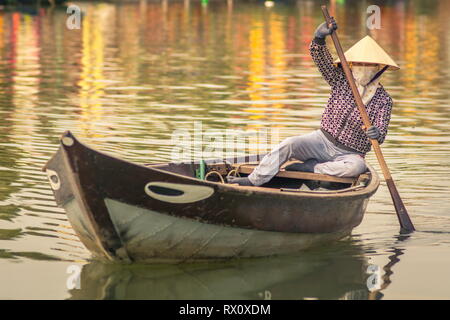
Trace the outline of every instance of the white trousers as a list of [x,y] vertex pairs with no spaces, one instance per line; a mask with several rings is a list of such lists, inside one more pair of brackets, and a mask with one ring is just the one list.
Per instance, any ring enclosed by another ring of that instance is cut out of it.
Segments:
[[254,170],[248,177],[251,183],[257,186],[264,184],[277,174],[281,166],[287,161],[291,159],[299,160],[303,162],[313,158],[319,162],[314,168],[314,172],[324,174],[341,177],[355,177],[367,170],[367,168],[362,153],[358,153],[342,149],[336,146],[330,141],[326,137],[320,129],[306,135],[290,137],[286,139],[265,156]]

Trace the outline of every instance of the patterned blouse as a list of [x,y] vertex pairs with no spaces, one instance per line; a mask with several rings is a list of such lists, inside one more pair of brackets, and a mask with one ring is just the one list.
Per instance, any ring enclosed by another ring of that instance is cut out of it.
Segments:
[[[321,120],[321,129],[325,131],[339,143],[364,154],[371,150],[371,144],[365,133],[362,129],[363,123],[361,118],[349,84],[342,69],[334,65],[332,57],[326,46],[324,39],[315,38],[310,45],[310,52],[313,60],[326,81],[331,87],[331,94]],[[388,129],[393,103],[392,99],[380,84],[375,94],[365,107],[372,124],[380,130],[379,144],[383,143]]]

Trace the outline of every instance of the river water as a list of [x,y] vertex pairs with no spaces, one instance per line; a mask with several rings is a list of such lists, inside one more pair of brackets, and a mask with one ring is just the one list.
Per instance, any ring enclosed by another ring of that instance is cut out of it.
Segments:
[[[84,14],[80,29],[68,29],[66,8],[1,8],[0,14],[0,298],[7,299],[165,298],[246,299],[450,299],[450,95],[450,24],[447,18],[450,1],[389,1],[389,6],[377,1],[381,9],[381,29],[369,30],[366,25],[368,1],[333,1],[330,7],[336,18],[343,47],[347,48],[368,33],[376,39],[402,68],[398,71],[386,73],[381,80],[395,102],[388,138],[382,147],[398,188],[417,230],[409,236],[401,237],[397,220],[386,185],[382,183],[377,193],[372,197],[364,220],[348,239],[293,256],[231,261],[223,263],[172,265],[110,265],[91,261],[89,253],[76,237],[63,211],[56,206],[51,190],[41,168],[57,148],[59,135],[69,129],[83,141],[96,148],[135,162],[171,161],[174,143],[173,132],[181,128],[190,133],[199,127],[219,135],[229,129],[239,135],[268,129],[274,133],[271,142],[276,143],[285,137],[307,133],[317,128],[329,90],[309,57],[308,46],[316,26],[323,21],[318,1],[277,2],[269,9],[261,2],[139,2],[123,4],[79,2]],[[69,286],[80,272],[79,289]],[[367,159],[378,171],[377,162],[372,152]]]

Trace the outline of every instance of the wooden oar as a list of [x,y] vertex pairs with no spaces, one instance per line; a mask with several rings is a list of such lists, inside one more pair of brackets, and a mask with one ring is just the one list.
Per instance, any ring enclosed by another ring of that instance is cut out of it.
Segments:
[[[372,145],[389,189],[401,228],[400,233],[409,233],[414,231],[415,229],[395,185],[380,148],[378,140],[374,139],[370,139]],[[356,86],[352,73],[350,69],[339,40],[336,31],[333,31],[331,35],[334,44],[346,77],[349,83],[364,125],[368,129],[371,125],[370,120],[368,116],[363,102]],[[332,26],[330,16],[326,6],[322,5],[322,11],[328,26],[330,29]]]

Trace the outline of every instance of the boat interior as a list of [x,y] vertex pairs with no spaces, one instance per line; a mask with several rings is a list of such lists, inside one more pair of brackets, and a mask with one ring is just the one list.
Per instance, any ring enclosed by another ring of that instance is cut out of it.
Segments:
[[[301,192],[330,193],[342,192],[364,188],[370,181],[370,172],[368,171],[357,177],[338,177],[314,173],[295,171],[288,171],[283,168],[296,161],[289,161],[283,165],[277,175],[268,182],[257,188],[265,188],[276,189],[287,192]],[[199,162],[184,163],[146,164],[146,166],[194,178],[220,183],[227,183],[227,176],[233,175],[243,177],[248,176],[254,169],[259,162],[230,163],[226,161],[219,162],[215,162],[197,161]]]

